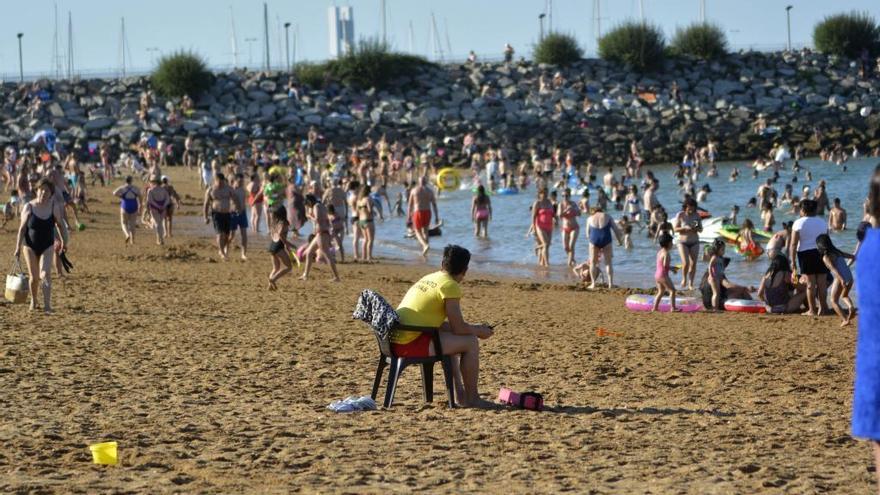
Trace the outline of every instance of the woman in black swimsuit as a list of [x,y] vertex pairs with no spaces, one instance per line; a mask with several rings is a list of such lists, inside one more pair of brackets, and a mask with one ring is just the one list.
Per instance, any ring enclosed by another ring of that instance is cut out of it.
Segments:
[[[49,180],[45,178],[39,181],[36,188],[36,199],[26,204],[21,214],[21,223],[17,236],[16,248],[14,254],[18,259],[22,252],[22,247],[29,273],[31,297],[30,310],[36,309],[37,294],[39,289],[35,281],[39,280],[43,295],[43,308],[46,314],[51,313],[50,297],[51,293],[51,269],[55,254],[53,248],[55,240],[55,227],[63,233],[65,228],[62,221],[63,215],[62,204],[52,200],[55,191],[54,184]],[[64,236],[60,236],[60,251],[64,250]]]

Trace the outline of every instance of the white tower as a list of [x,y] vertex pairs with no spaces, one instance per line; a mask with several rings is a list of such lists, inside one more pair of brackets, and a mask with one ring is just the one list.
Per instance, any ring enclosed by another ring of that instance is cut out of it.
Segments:
[[348,6],[344,7],[329,7],[328,11],[329,33],[329,54],[331,58],[336,58],[352,50],[354,46],[354,34],[353,11],[352,7]]

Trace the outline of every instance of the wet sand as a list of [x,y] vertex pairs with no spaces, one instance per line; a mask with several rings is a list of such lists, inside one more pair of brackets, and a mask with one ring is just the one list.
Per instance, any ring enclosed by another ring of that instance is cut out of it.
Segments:
[[[151,231],[138,229],[137,246],[125,248],[118,222],[118,207],[107,189],[94,188],[85,230],[74,234],[70,254],[76,269],[64,282],[54,281],[55,315],[30,314],[24,305],[0,304],[0,493],[326,492],[371,493],[390,491],[548,493],[872,493],[874,476],[870,446],[849,436],[855,328],[838,329],[839,318],[724,314],[635,315],[624,308],[625,291],[588,292],[577,287],[471,275],[464,285],[463,309],[467,320],[500,323],[494,338],[482,342],[480,387],[484,398],[493,400],[501,386],[543,393],[548,411],[446,409],[442,373],[435,369],[435,403],[423,404],[418,369],[405,370],[392,410],[339,415],[324,409],[333,399],[369,394],[378,354],[370,328],[350,318],[358,293],[369,286],[397,303],[411,283],[435,266],[341,264],[342,283],[330,283],[328,268],[319,265],[310,283],[284,277],[277,293],[264,290],[271,262],[263,238],[254,241],[249,261],[218,262],[210,237],[179,234],[164,247],[155,246]],[[184,214],[196,215],[202,205],[194,175],[175,169],[170,176],[185,200]],[[88,444],[118,440],[121,465],[113,467],[92,465]],[[10,226],[0,234],[0,254],[12,253],[14,237]],[[623,335],[597,336],[597,326]]]

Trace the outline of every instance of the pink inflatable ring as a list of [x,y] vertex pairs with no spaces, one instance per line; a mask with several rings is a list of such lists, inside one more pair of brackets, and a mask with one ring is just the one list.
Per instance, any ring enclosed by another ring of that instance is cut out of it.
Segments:
[[[625,304],[628,309],[639,312],[651,311],[654,303],[654,295],[635,294],[627,297]],[[702,310],[702,302],[698,299],[691,297],[676,297],[676,307],[683,312],[695,312]],[[669,297],[662,297],[658,310],[659,312],[671,312],[671,306]]]

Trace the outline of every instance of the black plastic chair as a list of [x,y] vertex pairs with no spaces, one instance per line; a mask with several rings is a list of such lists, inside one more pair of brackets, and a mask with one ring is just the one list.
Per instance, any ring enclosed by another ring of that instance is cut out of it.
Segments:
[[404,368],[410,365],[421,364],[424,399],[429,403],[433,401],[433,369],[435,363],[440,362],[443,370],[447,391],[449,408],[455,407],[451,356],[443,355],[439,335],[439,329],[435,328],[400,325],[396,325],[395,330],[415,331],[432,334],[435,356],[418,357],[399,357],[394,355],[390,343],[384,342],[377,337],[380,354],[371,396],[375,401],[385,367],[389,365],[389,376],[384,401],[384,408],[391,407],[399,378]]

